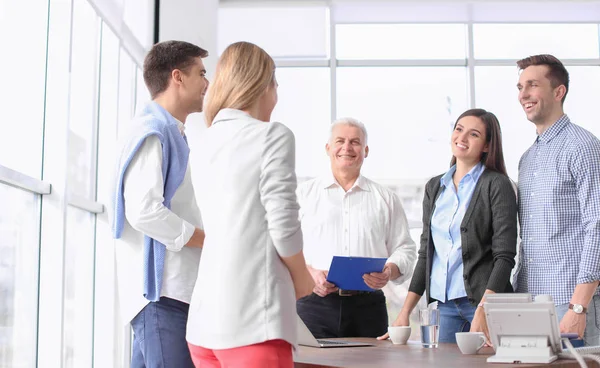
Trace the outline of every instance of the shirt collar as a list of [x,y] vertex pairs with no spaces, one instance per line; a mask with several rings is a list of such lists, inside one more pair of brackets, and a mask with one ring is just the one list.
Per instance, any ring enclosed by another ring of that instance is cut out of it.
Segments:
[[243,111],[235,109],[228,108],[224,108],[219,111],[213,120],[212,126],[220,122],[230,120],[244,119],[248,119],[255,120],[249,114]]
[[[350,190],[351,192],[354,188],[358,188],[364,191],[370,191],[368,183],[368,181],[364,176],[360,175],[359,176],[353,185]],[[323,179],[323,188],[326,189],[330,188],[335,185],[341,188],[341,186],[337,181],[333,175],[333,173],[331,173]]]
[[554,138],[569,124],[570,124],[570,120],[568,116],[564,114],[552,125],[544,132],[537,137],[536,142],[544,143],[548,143]]
[[[479,162],[466,174],[462,180],[470,180],[474,182],[477,182],[479,178],[485,169],[484,163]],[[441,186],[448,187],[453,186],[452,178],[456,170],[456,165],[453,165],[440,179]]]
[[173,119],[177,122],[178,128],[182,136],[185,136],[185,124],[179,120],[175,118]]

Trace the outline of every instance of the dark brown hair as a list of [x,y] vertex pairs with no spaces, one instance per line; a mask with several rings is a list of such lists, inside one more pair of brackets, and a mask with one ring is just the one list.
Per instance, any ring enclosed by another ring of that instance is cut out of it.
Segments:
[[207,51],[193,44],[183,41],[176,41],[172,40],[155,44],[145,57],[143,68],[143,77],[152,99],[153,99],[166,90],[169,85],[172,71],[178,69],[185,72],[188,67],[193,64],[195,58],[199,57],[204,58],[208,56]]
[[561,85],[565,85],[566,91],[562,99],[563,105],[569,89],[569,74],[561,61],[552,55],[546,54],[541,54],[528,57],[517,61],[517,65],[520,70],[523,70],[532,65],[544,65],[548,66],[549,70],[546,76],[550,81],[552,87],[555,88]]
[[[454,128],[463,117],[472,116],[479,118],[484,123],[486,130],[485,136],[488,147],[488,152],[483,152],[482,154],[481,161],[487,169],[507,175],[503,154],[501,131],[499,122],[497,118],[494,114],[483,109],[470,109],[461,114],[458,118],[454,126]],[[450,167],[456,164],[456,157],[452,156]]]

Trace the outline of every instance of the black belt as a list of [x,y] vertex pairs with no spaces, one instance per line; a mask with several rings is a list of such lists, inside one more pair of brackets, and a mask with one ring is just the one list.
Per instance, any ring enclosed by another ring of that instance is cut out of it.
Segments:
[[350,290],[345,290],[339,289],[338,291],[338,295],[341,296],[345,297],[350,296],[363,295],[369,294],[373,293],[370,291]]

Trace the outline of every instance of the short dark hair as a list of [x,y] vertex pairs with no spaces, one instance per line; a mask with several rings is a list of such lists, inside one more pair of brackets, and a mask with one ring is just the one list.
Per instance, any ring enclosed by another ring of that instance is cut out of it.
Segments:
[[547,54],[542,54],[538,55],[534,55],[517,61],[517,65],[521,71],[532,65],[544,65],[548,66],[549,70],[546,76],[550,81],[553,88],[564,85],[566,89],[565,95],[561,99],[563,104],[569,89],[569,74],[561,61],[553,55]]
[[[486,142],[488,145],[488,152],[483,152],[481,159],[481,161],[487,169],[498,172],[502,174],[507,175],[503,152],[501,131],[499,122],[497,118],[494,114],[483,109],[476,108],[468,110],[461,114],[457,119],[454,128],[463,117],[471,116],[479,118],[484,124],[486,128]],[[456,158],[454,155],[451,160],[451,167],[456,163]]]
[[199,57],[204,58],[208,56],[207,51],[193,44],[183,41],[176,41],[172,40],[162,42],[155,44],[145,57],[143,68],[143,77],[152,99],[167,89],[170,79],[172,71],[176,69],[184,71],[193,63],[193,59]]

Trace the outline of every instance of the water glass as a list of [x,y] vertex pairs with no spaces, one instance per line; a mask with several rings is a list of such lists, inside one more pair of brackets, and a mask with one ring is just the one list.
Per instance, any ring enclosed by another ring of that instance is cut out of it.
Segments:
[[419,314],[421,333],[421,340],[423,347],[428,348],[438,348],[439,334],[440,314],[438,309],[422,309]]

